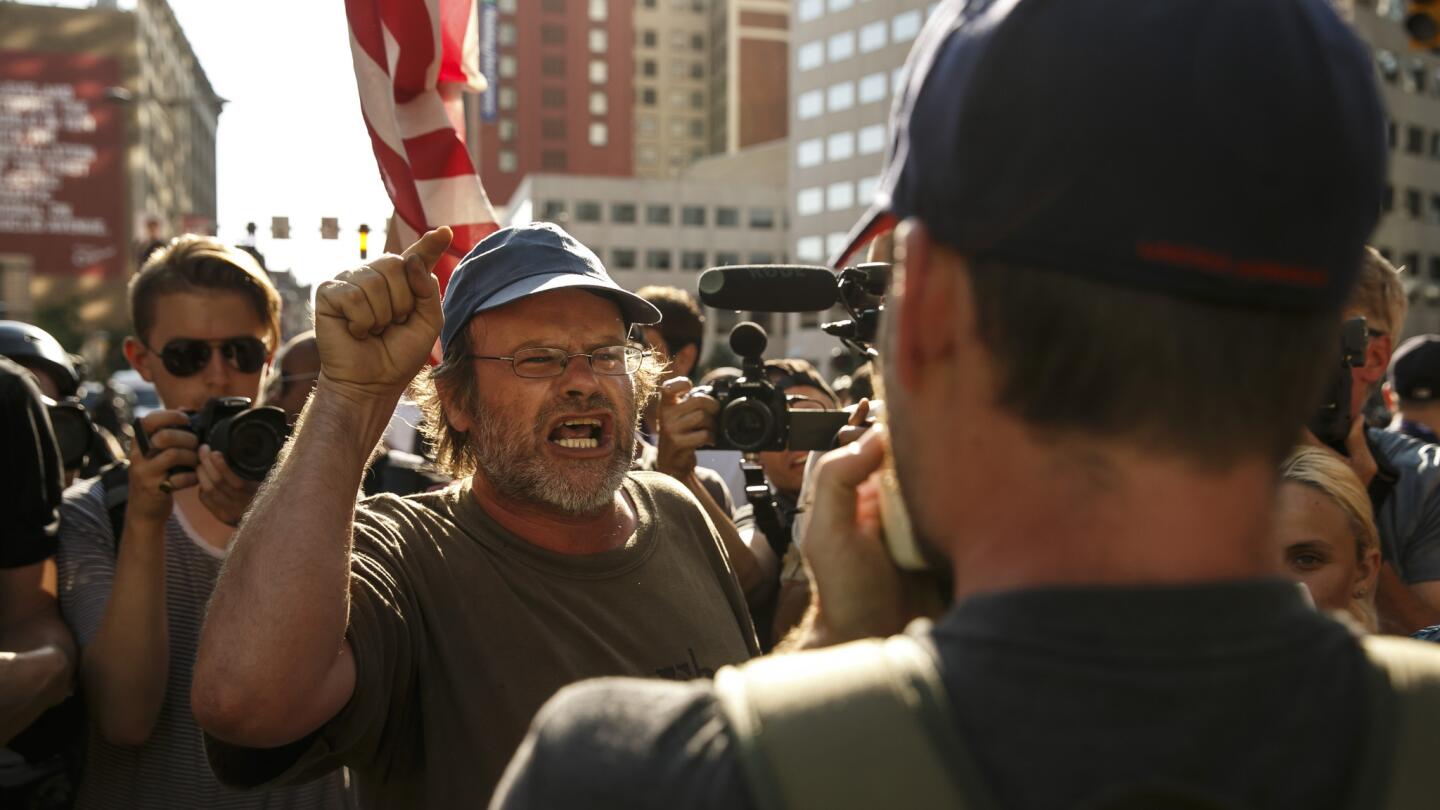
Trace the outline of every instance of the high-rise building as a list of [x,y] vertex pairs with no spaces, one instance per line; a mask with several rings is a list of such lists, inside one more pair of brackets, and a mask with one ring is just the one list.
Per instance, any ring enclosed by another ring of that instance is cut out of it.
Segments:
[[[928,13],[937,5],[918,0],[798,0],[791,20],[790,99],[790,229],[795,261],[820,264],[843,248],[846,235],[870,202],[881,170],[888,139],[887,122],[894,90],[899,86],[903,65]],[[827,315],[808,313],[790,316],[788,353],[793,356],[826,356],[836,341],[817,328]]]
[[632,173],[634,85],[631,79],[634,28],[631,3],[597,0],[482,0],[480,7],[482,66],[490,87],[471,107],[469,121],[480,129],[471,139],[472,153],[478,140],[478,168],[492,202],[506,204],[523,178],[533,172],[628,176]]
[[67,8],[0,2],[0,104],[8,113],[0,118],[0,269],[12,290],[23,275],[30,300],[22,304],[35,318],[62,317],[72,328],[125,325],[122,288],[136,262],[132,242],[145,236],[145,221],[153,220],[157,235],[168,237],[182,230],[213,232],[216,215],[216,131],[223,100],[217,95],[165,0],[138,0],[131,12],[108,7]]
[[709,153],[729,152],[784,138],[788,130],[788,79],[790,4],[787,0],[731,0],[711,3]]
[[[634,121],[635,125],[634,165],[636,177],[670,177],[711,151],[710,130],[712,79],[715,70],[710,58],[714,48],[710,3],[705,0],[634,0],[634,24],[633,81],[635,89]],[[729,5],[728,0],[714,0],[713,5],[722,8]]]
[[1382,202],[1382,218],[1370,242],[1393,262],[1406,268],[1404,275],[1411,304],[1405,334],[1440,332],[1440,59],[1435,54],[1414,51],[1402,26],[1406,8],[1403,0],[1357,0],[1347,10],[1360,37],[1371,47],[1388,118],[1389,180]]

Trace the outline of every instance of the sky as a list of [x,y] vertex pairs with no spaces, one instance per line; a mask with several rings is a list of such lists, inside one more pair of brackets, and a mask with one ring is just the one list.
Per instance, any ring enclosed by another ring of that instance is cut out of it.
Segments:
[[[244,238],[246,222],[257,223],[257,245],[272,270],[293,269],[303,283],[313,284],[359,264],[357,227],[363,223],[372,227],[371,256],[383,245],[383,226],[392,209],[380,179],[359,107],[343,3],[332,0],[168,0],[215,91],[228,101],[219,119],[217,165],[219,238],[232,243]],[[290,217],[291,240],[270,240],[269,225],[273,216]],[[338,217],[342,239],[329,241],[318,238],[321,217]],[[63,0],[55,5],[88,6],[86,0]],[[133,9],[135,0],[119,0],[120,9]]]

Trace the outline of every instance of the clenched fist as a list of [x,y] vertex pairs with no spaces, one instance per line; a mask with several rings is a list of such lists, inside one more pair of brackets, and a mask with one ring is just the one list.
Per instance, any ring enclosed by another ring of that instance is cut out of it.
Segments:
[[344,272],[319,287],[316,300],[315,328],[323,378],[332,386],[354,396],[381,399],[397,396],[423,366],[439,334],[443,321],[439,284],[431,270],[453,238],[449,228],[442,227],[425,234],[400,256],[386,255],[357,270]]

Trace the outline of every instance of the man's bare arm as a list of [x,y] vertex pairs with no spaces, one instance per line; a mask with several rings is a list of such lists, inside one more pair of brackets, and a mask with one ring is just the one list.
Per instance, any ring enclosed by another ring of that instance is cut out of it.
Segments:
[[439,331],[441,318],[438,284],[429,271],[450,240],[448,228],[428,234],[402,257],[386,257],[323,286],[317,298],[316,325],[322,373],[287,453],[264,485],[240,527],[209,607],[195,667],[191,703],[201,727],[224,741],[255,747],[275,747],[303,738],[340,712],[355,689],[356,669],[345,635],[348,623],[350,572],[354,510],[364,466],[386,425],[402,391],[423,363]]
[[68,694],[73,677],[74,644],[70,633],[61,621],[56,604],[56,579],[54,561],[47,560],[32,565],[0,570],[0,745],[4,744]]

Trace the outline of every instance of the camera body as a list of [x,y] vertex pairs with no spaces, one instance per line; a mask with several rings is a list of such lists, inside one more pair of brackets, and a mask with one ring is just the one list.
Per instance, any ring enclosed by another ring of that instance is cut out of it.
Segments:
[[1357,316],[1346,320],[1342,325],[1339,367],[1326,390],[1320,407],[1311,420],[1308,426],[1312,433],[1323,443],[1344,455],[1348,455],[1345,444],[1354,417],[1350,404],[1353,387],[1351,369],[1363,366],[1369,338],[1365,318]]
[[[273,466],[291,431],[284,411],[274,406],[251,407],[252,401],[244,397],[222,397],[209,400],[199,412],[188,412],[189,424],[179,428],[195,434],[201,443],[222,454],[230,468],[240,477],[253,481],[261,481]],[[190,472],[192,468],[172,468],[171,473]]]
[[836,434],[848,421],[848,414],[842,411],[795,409],[788,408],[785,395],[766,378],[762,356],[769,339],[760,325],[744,321],[732,330],[730,338],[731,348],[742,357],[743,375],[735,380],[700,389],[720,402],[715,449],[755,452],[786,450],[825,450],[833,447]]

